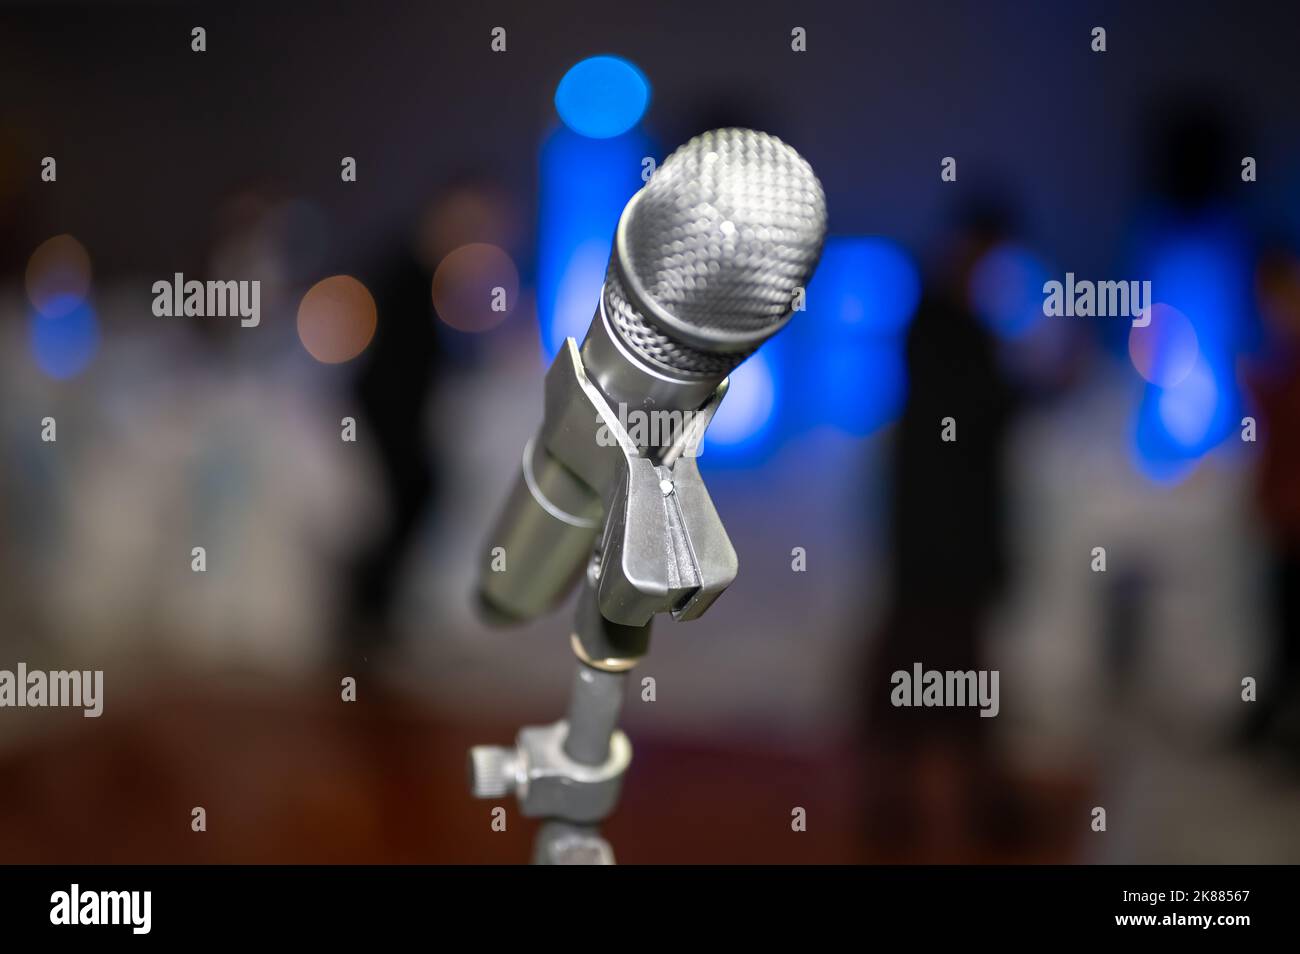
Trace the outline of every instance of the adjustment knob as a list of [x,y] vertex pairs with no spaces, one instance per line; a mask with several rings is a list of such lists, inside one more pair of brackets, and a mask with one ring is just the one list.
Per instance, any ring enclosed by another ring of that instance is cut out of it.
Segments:
[[514,791],[516,784],[516,771],[517,755],[516,750],[498,746],[475,746],[470,749],[469,756],[470,784],[473,796],[481,799],[502,797]]

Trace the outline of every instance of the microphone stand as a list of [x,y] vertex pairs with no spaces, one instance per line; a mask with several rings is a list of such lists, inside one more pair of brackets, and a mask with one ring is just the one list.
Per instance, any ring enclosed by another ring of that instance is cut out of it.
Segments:
[[[474,746],[469,754],[471,790],[477,798],[499,798],[513,792],[524,816],[544,818],[534,844],[533,864],[614,864],[613,850],[597,827],[614,809],[631,756],[631,742],[617,726],[629,672],[648,649],[652,618],[665,611],[679,621],[698,618],[734,579],[738,568],[735,553],[693,459],[707,425],[728,387],[725,379],[658,460],[643,454],[598,389],[588,380],[575,342],[569,338],[546,377],[547,420],[557,422],[543,435],[548,451],[592,488],[607,488],[603,527],[582,581],[570,643],[577,660],[567,717],[549,725],[521,728],[514,747]],[[613,440],[597,441],[592,423],[599,420]]]

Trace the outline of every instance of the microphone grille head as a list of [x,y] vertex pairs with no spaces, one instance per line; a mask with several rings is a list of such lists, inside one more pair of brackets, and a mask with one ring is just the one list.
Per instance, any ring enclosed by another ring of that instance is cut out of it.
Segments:
[[614,319],[626,336],[652,342],[654,358],[681,370],[707,373],[721,366],[723,375],[789,319],[796,288],[805,287],[819,259],[825,237],[827,216],[823,188],[806,160],[780,139],[758,131],[730,128],[703,133],[671,153],[629,205],[620,223],[610,274],[613,295],[627,300],[616,303]]

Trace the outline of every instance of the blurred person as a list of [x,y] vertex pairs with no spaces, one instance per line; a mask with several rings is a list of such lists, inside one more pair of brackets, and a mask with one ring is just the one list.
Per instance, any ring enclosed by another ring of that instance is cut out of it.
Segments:
[[373,294],[380,320],[353,385],[360,423],[375,450],[379,467],[382,514],[347,562],[343,615],[337,634],[337,648],[343,659],[394,650],[396,639],[395,611],[402,581],[423,527],[438,508],[443,463],[429,438],[438,378],[448,366],[449,343],[471,351],[473,336],[447,331],[437,317],[433,299],[433,279],[438,266],[456,248],[481,241],[512,249],[520,238],[513,202],[492,179],[477,175],[459,177],[435,192],[412,221],[399,228],[385,250],[367,269],[364,282]]
[[[1212,458],[1223,463],[1224,486],[1237,486],[1247,496],[1246,474],[1232,463],[1241,444],[1240,433],[1246,398],[1238,368],[1259,350],[1262,338],[1255,298],[1271,297],[1274,310],[1285,310],[1279,271],[1274,267],[1257,274],[1258,239],[1250,208],[1241,198],[1240,158],[1253,138],[1241,125],[1240,112],[1214,95],[1193,91],[1158,100],[1147,112],[1143,143],[1146,176],[1135,219],[1134,246],[1128,258],[1139,274],[1151,280],[1154,300],[1178,309],[1194,328],[1194,365],[1181,381],[1144,383],[1135,416],[1140,469],[1158,485],[1170,480],[1169,493],[1179,493],[1190,514],[1197,511],[1191,477],[1197,474],[1199,486],[1210,482],[1205,464]],[[1132,567],[1134,591],[1121,598],[1130,604],[1133,616],[1149,615],[1171,592],[1185,606],[1191,592],[1204,593],[1210,582],[1189,580],[1180,593],[1170,587],[1170,571],[1147,554],[1145,567]],[[1186,625],[1142,633],[1134,626],[1131,647],[1116,645],[1121,636],[1111,631],[1113,682],[1122,684],[1140,659],[1151,665],[1162,650],[1155,642],[1189,638]],[[1251,530],[1248,505],[1226,511],[1233,537],[1246,537]],[[1117,351],[1129,351],[1130,330],[1113,327]],[[1228,538],[1222,527],[1215,538],[1204,536],[1206,554]],[[1269,520],[1280,515],[1276,498],[1262,505]],[[1275,315],[1280,341],[1288,349],[1284,318]],[[1208,564],[1199,573],[1226,576]],[[1279,463],[1265,464],[1274,474]],[[1279,436],[1287,425],[1278,420]]]
[[1269,597],[1274,616],[1271,655],[1259,681],[1259,696],[1244,727],[1244,740],[1251,743],[1269,740],[1284,742],[1292,755],[1300,755],[1300,259],[1287,245],[1274,244],[1261,255],[1256,272],[1256,288],[1260,311],[1271,339],[1268,359],[1250,372],[1249,381],[1257,407],[1259,451],[1255,498],[1269,537]]
[[[992,723],[973,708],[902,708],[893,706],[891,674],[920,662],[926,670],[987,670],[983,631],[989,609],[1002,591],[1006,576],[1004,443],[1016,400],[998,359],[998,347],[968,299],[971,271],[985,253],[1008,237],[1010,227],[1000,203],[977,201],[961,213],[922,296],[906,342],[908,397],[896,431],[892,465],[890,549],[893,569],[882,632],[870,662],[866,697],[872,754],[868,782],[875,842],[883,847],[914,847],[925,860],[949,860],[969,848],[978,832],[998,834],[989,826],[997,819],[1018,825],[988,743]],[[942,419],[956,420],[956,441],[941,440]]]

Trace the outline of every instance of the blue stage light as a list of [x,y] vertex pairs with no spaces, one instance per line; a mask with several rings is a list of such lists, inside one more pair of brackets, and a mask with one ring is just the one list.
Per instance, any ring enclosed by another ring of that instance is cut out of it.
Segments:
[[1137,468],[1150,478],[1166,483],[1184,478],[1197,460],[1232,434],[1242,414],[1243,400],[1236,377],[1237,358],[1250,347],[1253,334],[1248,315],[1251,273],[1249,247],[1242,232],[1229,221],[1208,216],[1202,220],[1166,230],[1151,245],[1142,273],[1150,276],[1152,297],[1184,314],[1194,330],[1199,353],[1191,370],[1177,385],[1167,388],[1148,385],[1136,411],[1135,447]]
[[1022,337],[1039,321],[1043,319],[1044,285],[1049,279],[1049,271],[1045,263],[1026,247],[1015,243],[1001,243],[985,253],[972,269],[968,292],[976,313],[990,331],[1005,340],[1014,340]]
[[728,392],[706,432],[704,450],[718,449],[736,452],[752,448],[762,441],[778,399],[777,381],[765,350],[752,355],[731,374]]
[[852,342],[827,348],[820,363],[822,420],[851,435],[866,436],[895,421],[903,410],[907,391],[907,377],[903,342],[898,339]]
[[1145,388],[1136,413],[1135,464],[1138,470],[1154,481],[1166,484],[1177,483],[1190,474],[1199,460],[1221,442],[1239,418],[1240,399],[1235,390],[1235,382],[1227,381],[1204,357],[1198,357],[1189,373],[1175,386],[1168,388],[1149,385]]
[[1219,404],[1219,390],[1213,374],[1204,362],[1196,362],[1185,378],[1176,386],[1161,391],[1156,400],[1158,414],[1165,431],[1176,445],[1192,453],[1198,452],[1211,434]]
[[544,142],[540,155],[537,275],[537,308],[543,348],[548,360],[553,359],[567,335],[582,340],[595,312],[619,217],[628,199],[644,184],[642,177],[643,159],[656,154],[649,139],[638,131],[607,139],[591,139],[559,126]]
[[787,416],[788,430],[807,430],[826,423],[852,435],[864,436],[897,419],[906,397],[905,333],[921,297],[919,271],[908,253],[891,240],[878,237],[833,237],[828,239],[820,265],[808,287],[806,314],[795,314],[788,329],[778,337],[778,376],[790,382]]
[[97,350],[100,339],[100,331],[96,316],[89,302],[79,299],[74,303],[64,302],[58,308],[47,309],[53,318],[34,312],[29,317],[29,341],[34,359],[43,372],[55,379],[64,380],[77,375],[89,364]]
[[573,131],[583,136],[600,139],[619,136],[631,130],[644,116],[650,97],[650,87],[645,75],[634,65],[621,57],[602,55],[580,61],[564,75],[557,87],[554,100],[557,111],[565,124]]
[[794,321],[823,330],[834,327],[834,333],[880,336],[899,334],[904,331],[917,305],[920,294],[919,275],[909,256],[894,242],[880,237],[833,237],[827,241],[820,264],[809,285],[807,315],[795,315]]

